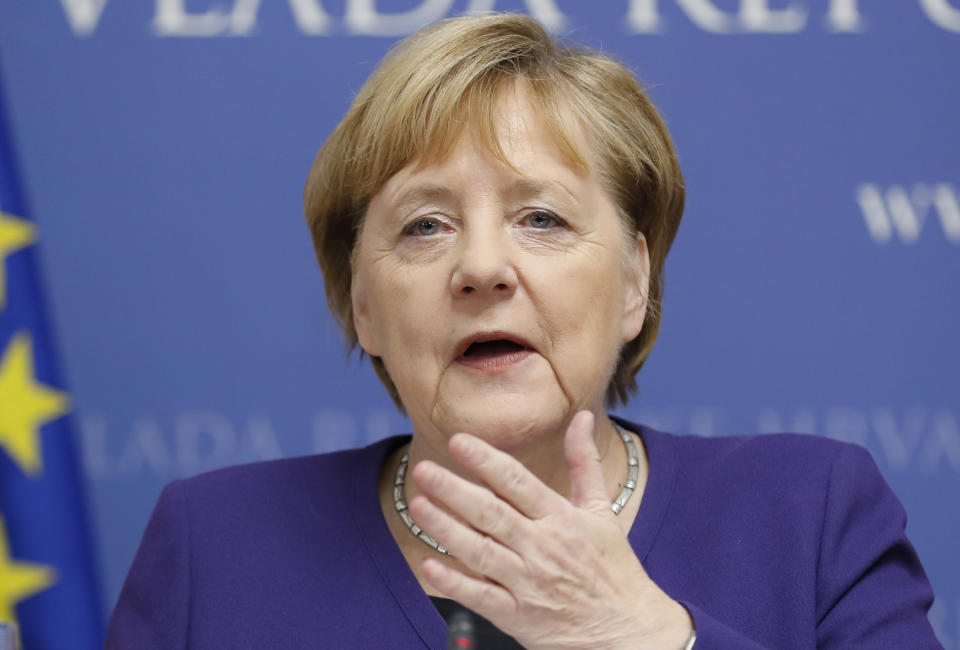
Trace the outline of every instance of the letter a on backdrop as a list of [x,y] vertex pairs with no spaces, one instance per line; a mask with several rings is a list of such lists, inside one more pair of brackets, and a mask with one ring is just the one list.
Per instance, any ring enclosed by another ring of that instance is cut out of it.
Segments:
[[85,510],[86,505],[70,427],[70,401],[59,382],[52,339],[44,309],[36,252],[42,234],[27,216],[15,168],[15,159],[0,80],[0,646],[18,630],[25,650],[90,649],[102,647],[102,613]]

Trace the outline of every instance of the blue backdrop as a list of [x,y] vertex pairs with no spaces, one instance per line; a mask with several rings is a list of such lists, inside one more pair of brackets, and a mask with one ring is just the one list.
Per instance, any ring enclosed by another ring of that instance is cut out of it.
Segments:
[[869,448],[910,515],[908,529],[938,593],[931,619],[946,648],[960,649],[960,396],[956,370],[960,365],[960,0],[622,0],[609,2],[456,0],[112,0],[4,0],[0,5],[0,71],[25,188],[41,235],[38,253],[66,385],[71,387],[105,594],[104,615],[112,607],[160,487],[173,478],[232,463],[360,445],[407,428],[368,368],[348,359],[328,314],[300,206],[302,185],[312,157],[374,65],[394,42],[427,21],[468,10],[515,9],[534,14],[558,32],[621,57],[647,82],[675,137],[688,182],[688,211],[668,264],[662,335],[640,379],[641,393],[622,414],[671,431],[717,435],[792,430],[859,442]]

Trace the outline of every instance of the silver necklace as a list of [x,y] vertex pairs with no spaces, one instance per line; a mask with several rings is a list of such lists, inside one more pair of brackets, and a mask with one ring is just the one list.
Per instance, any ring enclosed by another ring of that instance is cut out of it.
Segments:
[[[403,455],[396,471],[393,492],[395,507],[401,519],[411,532],[415,536],[431,547],[443,554],[450,556],[449,552],[415,523],[409,513],[408,506],[405,499],[405,480],[409,457],[409,449]],[[625,506],[637,485],[639,469],[639,457],[637,448],[630,433],[614,421],[614,424],[627,451],[627,477],[620,492],[609,508],[618,515]]]

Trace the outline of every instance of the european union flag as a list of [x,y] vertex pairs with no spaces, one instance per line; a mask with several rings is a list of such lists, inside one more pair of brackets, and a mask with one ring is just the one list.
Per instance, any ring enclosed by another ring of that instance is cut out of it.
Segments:
[[102,616],[82,487],[70,425],[70,400],[59,380],[52,341],[44,306],[36,252],[41,233],[28,216],[18,182],[0,81],[0,622],[18,624],[24,650],[100,648],[103,642]]

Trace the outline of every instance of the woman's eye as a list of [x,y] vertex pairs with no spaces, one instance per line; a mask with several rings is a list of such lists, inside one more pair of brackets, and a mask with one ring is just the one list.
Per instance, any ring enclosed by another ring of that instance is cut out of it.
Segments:
[[420,219],[411,224],[404,230],[404,234],[416,236],[428,236],[436,234],[440,231],[442,225],[438,220],[425,218],[426,219]]
[[562,224],[561,220],[555,215],[546,211],[538,210],[527,215],[526,219],[531,227],[538,229],[546,229]]

